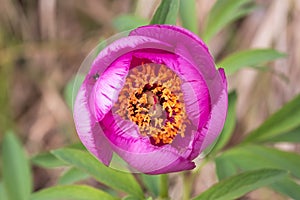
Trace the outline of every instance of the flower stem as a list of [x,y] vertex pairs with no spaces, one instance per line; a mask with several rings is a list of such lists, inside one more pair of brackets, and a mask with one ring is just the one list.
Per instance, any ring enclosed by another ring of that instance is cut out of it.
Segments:
[[183,189],[184,187],[183,196],[183,200],[190,200],[190,198],[192,187],[191,188],[193,181],[193,177],[190,171],[186,171],[182,173],[183,177]]
[[161,200],[165,200],[169,199],[168,188],[169,184],[168,175],[166,174],[162,174],[160,177],[160,198]]

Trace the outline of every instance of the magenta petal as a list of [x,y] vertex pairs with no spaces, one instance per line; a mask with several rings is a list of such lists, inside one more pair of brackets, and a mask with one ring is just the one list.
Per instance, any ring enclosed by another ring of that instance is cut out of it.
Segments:
[[152,145],[148,137],[139,136],[138,131],[138,127],[131,122],[122,120],[118,116],[114,116],[109,112],[102,120],[101,124],[104,128],[104,132],[110,142],[112,147],[117,154],[121,157],[131,166],[140,172],[147,173],[151,173],[165,168],[172,169],[172,171],[177,171],[181,170],[185,167],[190,170],[191,165],[186,164],[181,166],[174,165],[170,166],[171,164],[175,162],[180,158],[184,160],[174,147],[170,145],[166,145],[159,147]]
[[120,57],[130,52],[135,51],[141,49],[150,48],[154,48],[161,49],[159,48],[167,49],[171,49],[170,45],[162,41],[159,41],[150,37],[136,36],[131,36],[123,38],[122,38],[115,41],[111,44],[101,51],[93,63],[88,75],[91,78],[95,76],[96,74],[101,77],[102,74],[106,69],[109,66],[116,60]]
[[217,71],[212,57],[209,52],[207,47],[202,40],[199,39],[196,35],[189,31],[185,29],[178,27],[170,25],[153,25],[147,26],[140,27],[132,31],[129,35],[136,36],[143,36],[156,39],[164,42],[172,46],[172,52],[182,57],[190,62],[198,71],[203,77],[206,82],[207,86],[209,90],[212,104],[216,103],[220,94],[221,94],[223,87],[222,83],[222,79]]
[[198,69],[198,71],[203,77],[207,85],[209,91],[212,109],[210,114],[211,118],[204,128],[195,133],[194,149],[191,155],[191,159],[195,158],[203,150],[213,142],[221,131],[225,121],[227,110],[227,85],[225,75],[221,69],[218,74],[218,72],[215,68],[213,59],[208,50],[207,46],[196,36],[192,33],[182,28],[169,25],[155,25],[151,26],[147,26],[138,28],[132,31],[130,35],[150,37],[167,43],[172,45],[174,53],[185,59]]
[[94,115],[98,121],[101,121],[105,114],[110,111],[115,102],[118,100],[118,96],[121,89],[123,88],[126,76],[127,76],[130,64],[131,59],[127,57],[127,58],[119,60],[115,62],[107,69],[103,73],[99,78],[96,83],[92,91],[90,101],[90,107]]
[[82,142],[92,154],[93,154],[106,165],[110,165],[109,164],[112,158],[112,150],[98,123],[96,122],[94,117],[90,113],[88,104],[87,99],[87,92],[88,90],[87,85],[83,84],[80,89],[77,96],[74,107],[74,119],[77,132]]
[[190,159],[193,159],[199,155],[199,153],[206,149],[208,146],[212,144],[214,140],[218,137],[222,130],[224,125],[227,113],[228,101],[227,87],[227,83],[223,68],[218,70],[223,80],[223,84],[224,88],[221,94],[217,103],[213,105],[212,109],[211,118],[208,123],[206,128],[197,134],[196,138],[193,145],[194,146],[193,151],[194,152],[190,155]]
[[194,169],[196,167],[195,163],[181,157],[180,156],[177,160],[165,167],[158,170],[152,171],[147,174],[151,174],[153,175],[157,174],[162,174],[166,173],[177,172],[181,171]]
[[224,89],[223,90],[219,98],[218,102],[214,105],[213,105],[211,117],[210,121],[208,125],[208,131],[205,137],[200,151],[202,151],[210,145],[218,136],[221,132],[224,126],[225,121],[227,114],[228,102],[227,83],[224,71],[223,69],[219,69],[218,71],[223,80]]

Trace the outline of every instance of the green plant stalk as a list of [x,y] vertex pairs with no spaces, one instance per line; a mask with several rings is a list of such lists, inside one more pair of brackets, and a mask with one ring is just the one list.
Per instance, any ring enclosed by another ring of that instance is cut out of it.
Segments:
[[169,198],[168,190],[169,184],[168,174],[162,174],[160,177],[160,199],[163,200],[168,200]]
[[183,181],[183,189],[184,187],[183,194],[183,200],[190,200],[190,197],[192,189],[192,184],[194,181],[194,177],[193,177],[191,172],[190,171],[186,171],[182,173]]

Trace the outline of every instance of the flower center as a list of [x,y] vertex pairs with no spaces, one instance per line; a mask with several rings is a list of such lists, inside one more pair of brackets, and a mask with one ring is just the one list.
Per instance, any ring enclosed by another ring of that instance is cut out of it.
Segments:
[[126,80],[124,87],[120,93],[118,101],[115,106],[118,108],[116,112],[124,119],[128,119],[136,124],[139,128],[141,135],[149,137],[152,144],[160,146],[161,145],[173,143],[172,142],[177,134],[179,134],[183,137],[186,126],[185,122],[187,121],[183,100],[183,95],[180,88],[181,82],[179,77],[174,72],[163,65],[148,64],[132,69]]

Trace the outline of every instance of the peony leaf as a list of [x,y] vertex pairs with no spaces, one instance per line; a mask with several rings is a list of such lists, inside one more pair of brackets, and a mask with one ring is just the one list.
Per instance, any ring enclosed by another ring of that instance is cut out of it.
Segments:
[[151,175],[141,174],[141,179],[147,189],[156,197],[159,195],[159,189],[160,179],[160,175]]
[[[69,165],[67,164],[56,157],[51,153],[49,152],[45,152],[34,156],[34,157],[31,158],[31,162],[35,165],[46,168],[52,168],[65,166]],[[75,143],[68,146],[66,147],[71,148],[77,149],[84,150],[85,150],[85,147],[81,144],[83,143]]]
[[249,4],[254,1],[250,0],[218,0],[214,5],[209,13],[208,18],[206,22],[206,26],[202,35],[203,40],[207,43],[209,42],[211,38],[223,28],[227,25],[236,20],[246,15],[252,11],[254,7],[254,6]]
[[296,183],[296,182],[289,178],[286,178],[282,180],[275,183],[271,185],[271,189],[272,188],[277,191],[287,196],[292,198],[293,199],[298,199],[300,196],[300,185]]
[[277,181],[281,180],[287,176],[287,172],[282,170],[272,169],[260,169],[262,170],[257,170],[245,172],[228,178],[214,185],[193,200],[222,200],[235,199],[240,197],[247,193],[256,189],[260,187],[269,185]]
[[30,166],[28,161],[22,148],[22,146],[18,139],[11,131],[5,134],[3,141],[2,152],[3,174],[2,172],[4,184],[8,198],[8,199],[13,200],[21,200],[19,199],[25,200],[29,199],[30,194],[32,190],[32,183]]
[[54,155],[48,152],[44,153],[42,153],[35,156],[31,159],[31,162],[35,165],[46,168],[52,168],[64,166],[68,165],[64,162],[55,157]]
[[285,57],[287,55],[272,49],[249,49],[251,50],[240,51],[232,54],[228,56],[222,60],[218,63],[217,64],[218,67],[220,67],[224,68],[226,74],[228,75],[232,74],[238,70],[243,67],[254,67],[260,64],[261,64],[277,59]]
[[292,130],[279,135],[272,138],[268,138],[267,142],[287,142],[296,143],[300,143],[300,127],[298,127]]
[[89,186],[79,185],[69,185],[67,186],[56,186],[44,189],[39,191],[32,194],[30,200],[60,200],[58,199],[65,200],[94,200],[98,199],[105,200],[113,200],[117,199],[108,194],[102,191]]
[[300,125],[300,94],[297,96],[289,102],[284,105],[283,107],[273,114],[266,120],[258,128],[254,130],[245,138],[243,142],[246,143],[250,142],[267,141],[279,135],[292,130]]
[[216,171],[218,179],[221,180],[222,180],[231,176],[232,176],[238,172],[238,168],[237,167],[231,160],[227,160],[227,159],[221,156],[220,156],[216,158],[215,159]]
[[0,199],[3,200],[9,200],[6,193],[5,187],[3,183],[4,182],[0,182]]
[[196,13],[196,9],[195,0],[180,0],[179,12],[183,27],[187,29],[188,29],[196,34],[198,34],[198,23]]
[[55,156],[60,159],[91,175],[97,180],[102,183],[112,188],[117,190],[121,190],[139,198],[143,198],[143,193],[141,188],[135,179],[132,174],[120,172],[105,166],[89,153],[81,150],[71,149],[66,148],[52,151]]
[[226,119],[223,130],[222,131],[220,135],[216,144],[213,149],[212,154],[214,154],[218,152],[220,150],[227,144],[231,137],[233,133],[235,127],[236,121],[236,108],[237,96],[235,91],[228,94],[228,110]]
[[153,16],[151,21],[150,24],[176,24],[177,16],[179,8],[179,0],[162,0],[159,6]]
[[116,17],[113,21],[113,25],[115,28],[116,29],[121,32],[122,31],[130,30],[136,28],[140,26],[147,25],[149,22],[147,20],[137,16],[131,15],[123,15]]
[[300,164],[300,155],[296,153],[283,151],[273,148],[256,145],[241,145],[226,151],[222,154],[220,156],[221,159],[231,163],[236,166],[240,169],[245,170],[251,170],[265,168],[273,168],[285,170],[289,171],[294,177],[300,178],[300,170],[299,172]]
[[91,176],[88,175],[88,174],[76,168],[73,167],[64,172],[62,176],[61,175],[58,181],[58,184],[64,185],[68,184],[72,184],[78,181],[83,180]]
[[[297,176],[299,179],[300,156],[299,154],[281,151],[273,148],[269,148],[256,145],[243,145],[245,146],[236,147],[225,152],[221,155],[216,158],[216,165],[217,173],[220,180],[226,177],[230,176],[238,171],[244,171],[257,169],[268,168],[276,168],[285,170],[290,171],[293,176]],[[270,187],[279,192],[292,198],[299,197],[300,186],[288,177],[284,179],[277,182],[273,183]]]

